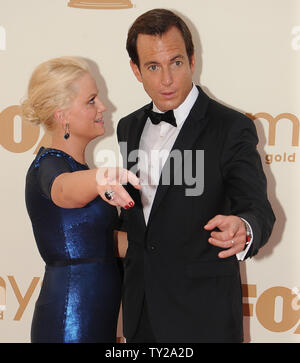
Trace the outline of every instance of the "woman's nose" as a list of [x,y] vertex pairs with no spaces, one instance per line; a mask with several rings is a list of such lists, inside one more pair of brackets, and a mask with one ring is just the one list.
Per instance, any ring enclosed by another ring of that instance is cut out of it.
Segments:
[[107,109],[103,102],[97,97],[97,106],[98,112],[105,112]]

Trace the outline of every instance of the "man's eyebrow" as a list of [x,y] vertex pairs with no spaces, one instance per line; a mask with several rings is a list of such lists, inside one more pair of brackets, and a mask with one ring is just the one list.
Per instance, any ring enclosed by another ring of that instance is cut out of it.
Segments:
[[154,61],[151,61],[147,62],[143,65],[146,66],[153,65],[154,64],[155,65],[160,64],[158,62]]
[[[170,62],[172,62],[176,60],[177,59],[184,59],[184,56],[180,54],[177,55],[170,59]],[[160,63],[156,61],[149,61],[145,63],[144,66],[146,67],[152,65],[156,65]]]
[[175,61],[177,59],[184,59],[184,56],[180,54],[178,55],[177,55],[170,60],[171,61]]

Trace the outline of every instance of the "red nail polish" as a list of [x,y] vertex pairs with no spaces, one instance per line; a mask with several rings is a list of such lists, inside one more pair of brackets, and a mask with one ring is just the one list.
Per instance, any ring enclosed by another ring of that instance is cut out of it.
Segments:
[[129,202],[129,206],[132,207],[134,206],[134,202]]
[[129,205],[127,205],[124,207],[126,210],[130,208]]

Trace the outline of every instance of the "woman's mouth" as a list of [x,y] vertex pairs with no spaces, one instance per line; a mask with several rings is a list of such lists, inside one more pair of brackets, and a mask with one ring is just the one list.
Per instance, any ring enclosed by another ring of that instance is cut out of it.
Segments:
[[104,126],[104,122],[103,119],[99,119],[94,121],[96,123],[103,124]]

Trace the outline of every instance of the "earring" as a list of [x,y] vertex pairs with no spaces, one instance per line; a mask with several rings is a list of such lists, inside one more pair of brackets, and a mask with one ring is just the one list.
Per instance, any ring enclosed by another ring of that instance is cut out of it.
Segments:
[[67,140],[70,136],[69,127],[69,123],[66,123],[65,128],[64,132],[65,130],[64,138]]

